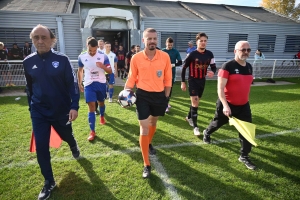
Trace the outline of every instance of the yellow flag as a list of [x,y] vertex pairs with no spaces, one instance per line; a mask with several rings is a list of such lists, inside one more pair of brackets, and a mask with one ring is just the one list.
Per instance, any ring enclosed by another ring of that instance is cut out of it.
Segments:
[[236,129],[242,134],[244,138],[248,140],[252,145],[257,146],[257,143],[253,140],[255,140],[255,131],[256,125],[253,124],[248,122],[243,121],[233,117],[229,117],[229,125],[231,125],[235,126]]

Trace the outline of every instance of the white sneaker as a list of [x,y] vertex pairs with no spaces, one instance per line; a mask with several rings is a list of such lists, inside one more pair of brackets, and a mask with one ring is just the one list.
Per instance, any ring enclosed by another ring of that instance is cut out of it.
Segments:
[[185,119],[189,124],[189,125],[193,127],[194,125],[193,126],[193,121],[191,117],[190,120],[187,116]]
[[194,135],[196,136],[200,136],[200,132],[198,127],[195,127],[194,130]]
[[107,96],[106,99],[109,99],[109,92],[106,92]]
[[110,99],[109,97],[109,103],[112,103],[113,102],[111,97]]

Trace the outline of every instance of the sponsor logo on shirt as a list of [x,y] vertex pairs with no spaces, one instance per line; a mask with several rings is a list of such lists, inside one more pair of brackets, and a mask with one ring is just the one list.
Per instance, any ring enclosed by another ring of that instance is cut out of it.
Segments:
[[86,58],[85,62],[89,61],[87,60]]
[[59,62],[57,61],[53,61],[52,64],[54,68],[57,68],[59,66]]
[[35,64],[32,68],[32,69],[36,69],[37,67]]
[[237,69],[235,69],[236,74],[239,74],[239,70]]

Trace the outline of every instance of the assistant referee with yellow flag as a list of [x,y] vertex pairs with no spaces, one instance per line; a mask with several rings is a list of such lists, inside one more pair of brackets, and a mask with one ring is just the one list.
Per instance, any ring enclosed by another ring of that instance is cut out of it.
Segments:
[[[251,51],[249,43],[246,41],[240,41],[236,43],[234,52],[236,57],[234,59],[223,64],[222,68],[218,71],[218,95],[219,99],[217,99],[215,116],[209,125],[208,128],[203,131],[203,141],[209,144],[211,141],[211,134],[229,121],[229,117],[233,116],[240,120],[248,122],[252,122],[252,118],[250,106],[249,101],[249,96],[251,84],[253,80],[252,71],[252,67],[250,63],[246,62],[247,57],[248,58]],[[239,161],[245,164],[248,169],[254,170],[256,167],[250,160],[248,155],[251,151],[252,145],[250,142],[245,139],[240,132],[239,135],[241,146]]]

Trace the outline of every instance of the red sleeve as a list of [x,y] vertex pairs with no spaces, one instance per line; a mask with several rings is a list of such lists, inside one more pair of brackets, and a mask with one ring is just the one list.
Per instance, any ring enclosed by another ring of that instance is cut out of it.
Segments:
[[229,75],[229,72],[227,70],[221,69],[218,71],[218,77],[224,78],[228,79]]

